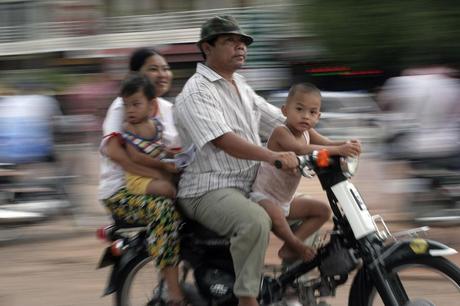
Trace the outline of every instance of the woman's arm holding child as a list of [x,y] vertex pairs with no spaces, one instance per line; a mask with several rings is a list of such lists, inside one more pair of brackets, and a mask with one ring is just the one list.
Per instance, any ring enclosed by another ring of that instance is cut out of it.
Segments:
[[[178,172],[175,165],[171,163],[165,163],[158,159],[150,157],[146,154],[142,153],[129,143],[127,143],[126,148],[127,154],[131,160],[135,163],[143,166],[173,173],[177,173]],[[135,129],[129,122],[123,122],[123,129],[132,133],[137,134]]]
[[127,152],[130,159],[135,163],[146,167],[153,168],[160,170],[165,171],[172,173],[176,173],[178,172],[176,167],[175,164],[171,163],[167,163],[163,162],[159,159],[153,158],[141,152],[140,152],[135,148],[131,145],[129,144],[125,147],[127,147]]
[[148,177],[163,177],[160,171],[140,165],[132,161],[129,157],[125,149],[121,144],[117,137],[111,137],[106,143],[104,148],[104,152],[109,158],[122,167],[124,171],[129,172],[136,175]]

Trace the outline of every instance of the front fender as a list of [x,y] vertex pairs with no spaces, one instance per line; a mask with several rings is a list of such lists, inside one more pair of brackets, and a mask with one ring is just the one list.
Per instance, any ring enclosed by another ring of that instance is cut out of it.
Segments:
[[419,238],[411,238],[413,239],[400,240],[393,243],[385,247],[381,255],[376,259],[385,266],[391,266],[395,263],[408,258],[421,257],[425,257],[429,256],[433,257],[438,256],[447,256],[452,255],[457,253],[457,251],[439,242],[431,240]]

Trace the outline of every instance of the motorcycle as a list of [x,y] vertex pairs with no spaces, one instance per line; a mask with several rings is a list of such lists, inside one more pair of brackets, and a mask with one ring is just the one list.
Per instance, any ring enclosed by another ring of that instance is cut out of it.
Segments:
[[[350,288],[348,305],[353,306],[375,305],[406,306],[440,305],[444,296],[460,298],[460,268],[444,257],[458,252],[442,243],[418,237],[427,227],[413,229],[393,235],[380,216],[371,216],[362,197],[350,180],[357,170],[358,158],[330,157],[326,151],[316,151],[308,155],[299,157],[299,169],[304,176],[317,175],[326,194],[333,213],[334,228],[321,243],[313,260],[295,262],[272,271],[266,271],[260,281],[259,305],[292,305],[317,306],[321,298],[335,296],[337,288],[345,283],[352,272],[357,270]],[[112,267],[104,295],[115,293],[115,304],[119,306],[150,305],[165,305],[167,290],[165,283],[155,269],[151,258],[147,252],[145,227],[136,227],[117,222],[107,227],[98,229],[98,237],[110,243],[104,252],[98,267]],[[180,273],[180,280],[187,299],[194,305],[238,305],[232,290],[235,277],[227,239],[219,236],[193,221],[186,220],[180,231],[182,246]],[[314,277],[310,272],[314,270],[320,272]],[[418,286],[423,286],[423,290],[413,291]],[[278,161],[275,166],[282,167]]]
[[453,156],[442,158],[429,158],[414,160],[410,161],[411,169],[409,183],[410,181],[409,206],[411,211],[414,216],[414,221],[422,225],[443,226],[454,226],[460,224],[460,177],[459,160],[457,156]]
[[78,208],[70,200],[70,195],[68,188],[74,178],[73,176],[58,175],[52,176],[38,175],[24,166],[21,170],[17,168],[17,165],[10,163],[2,163],[0,166],[0,241],[10,240],[20,236],[22,227],[44,222],[56,217],[70,214],[75,218]]

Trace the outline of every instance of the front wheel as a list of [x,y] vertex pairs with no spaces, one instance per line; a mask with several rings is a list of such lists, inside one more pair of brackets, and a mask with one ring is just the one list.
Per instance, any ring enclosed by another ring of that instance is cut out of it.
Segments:
[[[401,285],[398,294],[400,305],[424,305],[428,306],[433,305],[455,305],[460,299],[460,269],[450,261],[442,257],[424,257],[422,258],[411,258],[395,262],[391,267],[387,267],[392,281]],[[354,280],[350,291],[349,300],[349,306],[377,306],[384,305],[369,275],[364,268],[359,271]]]

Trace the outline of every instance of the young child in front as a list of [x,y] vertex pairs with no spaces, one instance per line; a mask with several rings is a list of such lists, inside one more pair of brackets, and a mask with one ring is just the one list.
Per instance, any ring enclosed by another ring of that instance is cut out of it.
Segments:
[[[294,260],[298,259],[309,260],[315,256],[315,251],[302,242],[321,227],[331,216],[330,206],[324,202],[306,196],[296,195],[296,190],[301,178],[300,172],[292,173],[277,169],[268,163],[262,162],[259,168],[257,176],[252,188],[251,198],[265,209],[272,221],[272,230],[284,243],[278,253],[279,257],[285,260]],[[327,149],[330,155],[353,156],[360,154],[361,149],[358,141],[354,140],[343,142],[332,141],[316,132],[314,128],[320,117],[321,97],[320,91],[313,84],[296,84],[290,88],[287,100],[281,109],[286,118],[285,125],[278,126],[273,131],[266,146],[272,151],[292,151],[299,155],[305,155],[315,150]],[[302,220],[301,225],[293,233],[287,220]]]
[[143,165],[141,160],[147,156],[150,158],[149,165],[157,169],[159,173],[157,177],[143,177],[126,172],[126,186],[129,191],[134,194],[148,194],[160,196],[164,196],[168,198],[175,198],[176,194],[176,189],[174,181],[174,175],[177,171],[175,164],[160,161],[163,157],[169,157],[172,153],[167,150],[162,140],[163,125],[156,119],[151,117],[151,114],[156,113],[158,106],[156,99],[155,90],[154,86],[147,77],[136,74],[133,74],[124,81],[121,88],[120,95],[123,99],[125,112],[125,120],[123,124],[123,132],[122,136],[126,144],[126,149],[128,154],[133,161]]

